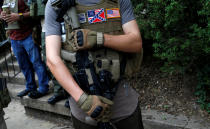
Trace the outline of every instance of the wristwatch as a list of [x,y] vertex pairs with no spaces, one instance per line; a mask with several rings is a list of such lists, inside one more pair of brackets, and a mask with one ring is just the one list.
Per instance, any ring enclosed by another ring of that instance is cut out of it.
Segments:
[[19,13],[18,12],[20,21],[22,21],[24,17],[23,13]]

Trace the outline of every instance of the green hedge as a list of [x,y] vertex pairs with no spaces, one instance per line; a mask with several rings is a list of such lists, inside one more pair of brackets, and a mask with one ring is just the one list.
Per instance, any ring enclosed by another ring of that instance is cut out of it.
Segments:
[[177,73],[196,72],[198,77],[198,83],[196,95],[201,96],[199,101],[203,108],[210,112],[210,101],[209,97],[210,91],[210,0],[145,0],[132,0],[137,18],[137,21],[140,27],[143,39],[146,40],[151,41],[151,46],[153,50],[153,55],[158,58],[162,60],[164,64],[161,70],[170,74]]

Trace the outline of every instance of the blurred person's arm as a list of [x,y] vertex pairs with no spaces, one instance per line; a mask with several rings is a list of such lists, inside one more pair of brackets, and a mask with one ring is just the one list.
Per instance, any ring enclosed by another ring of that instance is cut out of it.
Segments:
[[[30,17],[30,12],[20,13],[13,13],[6,15],[4,11],[2,11],[3,13],[3,18],[7,23],[11,23],[17,21],[24,20],[26,18]],[[20,18],[23,17],[23,19]]]

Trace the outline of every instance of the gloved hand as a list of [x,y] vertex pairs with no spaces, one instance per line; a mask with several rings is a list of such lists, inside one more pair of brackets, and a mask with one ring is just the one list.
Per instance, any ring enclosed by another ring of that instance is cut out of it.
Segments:
[[79,101],[77,103],[80,108],[90,116],[94,119],[98,121],[103,121],[104,123],[104,119],[110,118],[111,114],[110,107],[111,109],[111,105],[113,105],[113,102],[112,101],[101,96],[92,95],[88,95],[84,93],[80,96],[80,97]]
[[74,51],[81,50],[90,49],[96,46],[99,47],[103,46],[104,40],[104,36],[102,32],[90,31],[92,30],[86,29],[78,29],[74,31],[73,31],[70,36],[70,41]]

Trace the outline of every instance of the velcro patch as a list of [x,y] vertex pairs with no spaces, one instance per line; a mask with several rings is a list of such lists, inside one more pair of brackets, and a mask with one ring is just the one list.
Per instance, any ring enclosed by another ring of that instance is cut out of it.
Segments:
[[107,19],[112,18],[118,18],[122,16],[120,16],[120,12],[119,8],[113,8],[109,9],[106,9],[106,11]]
[[82,13],[78,14],[78,15],[80,23],[85,23],[86,22],[86,18],[85,13]]
[[90,24],[100,22],[106,21],[105,14],[105,12],[103,8],[100,9],[90,10],[87,11],[88,21]]

